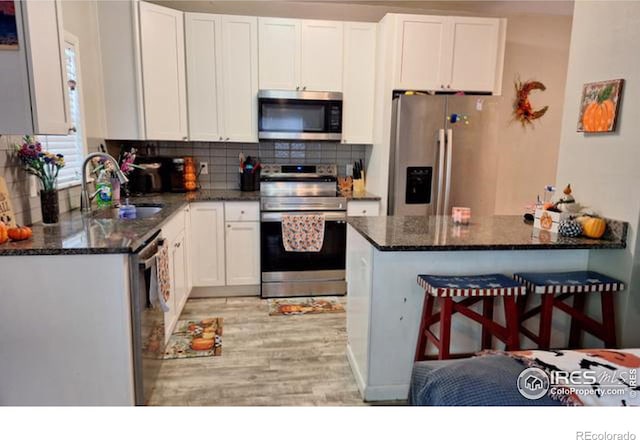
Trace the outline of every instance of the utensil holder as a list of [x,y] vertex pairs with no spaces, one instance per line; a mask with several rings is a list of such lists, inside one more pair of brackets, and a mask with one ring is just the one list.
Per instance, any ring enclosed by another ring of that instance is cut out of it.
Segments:
[[257,171],[250,173],[251,172],[240,173],[240,191],[258,191],[260,188],[260,171],[259,169]]

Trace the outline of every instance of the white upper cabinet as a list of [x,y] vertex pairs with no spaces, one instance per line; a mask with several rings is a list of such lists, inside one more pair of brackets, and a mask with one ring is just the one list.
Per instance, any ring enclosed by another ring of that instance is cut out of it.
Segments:
[[502,77],[502,54],[504,50],[503,46],[504,42],[500,40],[501,28],[501,20],[493,19],[453,17],[451,21],[451,30],[452,36],[450,40],[452,47],[450,64],[450,71],[443,74],[443,80],[449,88],[456,90],[479,91],[493,91],[498,80],[500,85]]
[[413,90],[489,92],[499,96],[501,89],[506,25],[506,20],[489,18],[432,16],[395,14],[395,44],[394,89]]
[[259,18],[259,89],[295,90],[336,91],[342,91],[343,57],[343,22],[335,21],[303,20],[272,18]]
[[189,139],[196,141],[217,141],[222,139],[221,102],[222,85],[221,62],[221,16],[209,14],[185,13],[185,31],[186,53],[188,112]]
[[101,57],[104,88],[106,127],[106,138],[111,139],[145,140],[144,108],[142,90],[142,73],[140,63],[139,2],[134,0],[130,2],[124,1],[97,1]]
[[257,17],[224,15],[221,20],[222,36],[222,84],[224,140],[235,142],[257,142],[257,111],[258,75],[258,24]]
[[303,90],[326,91],[342,91],[343,59],[343,36],[344,22],[334,21],[302,20],[301,31],[300,86]]
[[258,47],[257,36],[257,17],[187,13],[185,17],[186,52],[189,139],[197,141],[257,142]]
[[347,22],[344,26],[344,63],[343,86],[343,120],[342,143],[352,143],[373,144],[373,126],[375,71],[376,45],[376,23]]
[[185,70],[183,12],[140,1],[140,42],[146,135],[147,139],[156,140],[187,140],[187,112]]
[[71,126],[69,115],[66,72],[64,60],[63,27],[60,1],[56,0],[42,1],[14,2],[15,6],[18,44],[14,50],[0,50],[0,134],[67,134]]
[[258,18],[259,28],[259,89],[295,90],[299,85],[300,71],[301,21],[293,19],[267,18]]
[[395,88],[406,90],[418,89],[427,90],[441,89],[441,72],[445,63],[444,47],[447,30],[446,17],[433,16],[403,15],[398,17],[396,35],[396,46],[397,60],[395,65],[396,73]]

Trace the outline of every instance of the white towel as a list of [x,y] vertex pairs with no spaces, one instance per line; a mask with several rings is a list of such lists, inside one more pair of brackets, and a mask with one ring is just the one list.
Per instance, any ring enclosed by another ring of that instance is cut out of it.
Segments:
[[324,237],[325,225],[325,220],[324,215],[318,214],[282,214],[282,235],[284,248],[288,252],[318,252],[322,249]]

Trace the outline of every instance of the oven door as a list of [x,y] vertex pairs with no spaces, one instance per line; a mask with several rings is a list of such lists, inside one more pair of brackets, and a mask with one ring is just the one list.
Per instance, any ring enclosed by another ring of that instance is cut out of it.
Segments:
[[[322,247],[319,252],[287,252],[283,246],[281,212],[264,212],[262,216],[261,231],[262,297],[269,297],[308,296],[323,295],[342,295],[346,294],[345,271],[346,233],[346,212],[312,212],[316,214],[321,213],[325,215],[325,233]],[[302,211],[295,214],[304,214]]]

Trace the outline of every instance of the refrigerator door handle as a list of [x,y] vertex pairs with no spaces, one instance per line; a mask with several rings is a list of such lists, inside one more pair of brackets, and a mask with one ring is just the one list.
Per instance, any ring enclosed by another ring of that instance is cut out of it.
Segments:
[[453,131],[449,128],[446,133],[446,170],[445,191],[443,213],[443,215],[449,215],[450,210],[450,206],[451,178],[452,162],[453,148]]
[[444,171],[445,149],[446,148],[445,141],[445,129],[439,129],[438,138],[438,184],[437,188],[436,211],[436,215],[442,215],[442,206],[444,190]]

